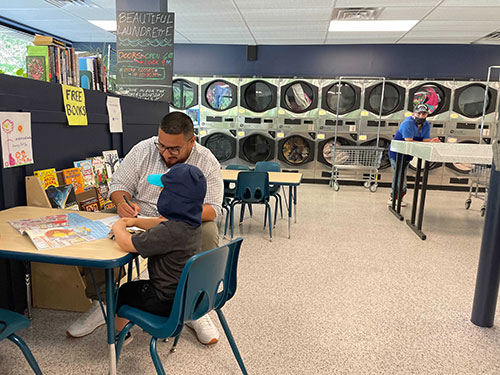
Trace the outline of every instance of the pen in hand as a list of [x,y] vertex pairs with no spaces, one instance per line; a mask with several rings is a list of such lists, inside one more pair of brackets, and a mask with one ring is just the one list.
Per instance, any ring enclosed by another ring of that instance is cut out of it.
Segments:
[[[125,194],[123,194],[123,197],[125,201],[130,208],[135,211],[135,209],[131,204],[129,200],[127,198]],[[137,214],[135,214],[134,217],[137,217]]]

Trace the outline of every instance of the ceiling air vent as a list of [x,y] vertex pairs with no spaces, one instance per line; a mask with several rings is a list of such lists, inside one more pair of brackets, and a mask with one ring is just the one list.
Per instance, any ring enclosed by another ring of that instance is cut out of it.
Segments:
[[363,8],[335,8],[332,15],[332,20],[341,20],[345,21],[350,20],[348,21],[357,20],[373,20],[377,19],[383,8],[369,8],[365,7]]
[[500,31],[495,31],[473,42],[473,44],[500,44]]
[[61,8],[67,5],[74,5],[91,8],[101,8],[100,6],[94,3],[90,0],[44,0],[45,2],[50,4],[56,7]]

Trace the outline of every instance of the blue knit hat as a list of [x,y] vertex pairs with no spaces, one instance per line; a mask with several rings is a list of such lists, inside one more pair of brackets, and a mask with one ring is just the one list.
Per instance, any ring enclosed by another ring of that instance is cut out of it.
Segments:
[[206,180],[200,169],[192,165],[179,163],[172,166],[166,174],[153,174],[148,176],[147,180],[151,184],[163,187],[158,200],[157,207],[160,214],[167,219],[171,220],[184,222],[194,226],[201,226],[201,216],[203,203],[207,189],[206,184]]

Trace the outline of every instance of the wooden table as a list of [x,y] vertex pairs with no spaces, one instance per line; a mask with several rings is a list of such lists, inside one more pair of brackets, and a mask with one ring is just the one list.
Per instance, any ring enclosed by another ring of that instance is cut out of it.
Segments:
[[[102,239],[75,245],[40,251],[36,249],[32,242],[26,235],[22,235],[10,225],[7,221],[41,217],[49,215],[66,214],[74,211],[34,207],[14,207],[0,212],[0,257],[24,261],[32,261],[64,265],[71,265],[104,269],[106,278],[106,298],[107,312],[106,316],[107,330],[107,338],[109,349],[109,366],[111,375],[116,375],[115,328],[115,308],[114,268],[123,266],[131,261],[136,256],[122,251],[116,242],[108,239]],[[94,220],[113,215],[108,214],[84,212],[77,212],[82,216]],[[29,273],[26,281],[29,283]]]
[[[397,141],[393,140],[391,143],[391,150],[397,153],[396,164],[396,181],[400,182],[393,187],[394,190],[399,185],[399,192],[392,191],[393,200],[389,210],[400,220],[404,219],[400,213],[401,205],[401,201],[399,198],[402,194],[403,176],[402,171],[403,159],[404,155],[410,155],[417,158],[417,169],[415,179],[411,218],[406,224],[423,240],[427,239],[422,230],[422,226],[424,211],[428,177],[430,162],[466,163],[491,165],[493,154],[491,145],[487,144],[467,144],[447,143],[415,142]],[[418,202],[420,183],[422,180],[420,202]],[[423,177],[421,176],[422,166],[422,160],[425,161],[423,171]],[[417,217],[417,202],[419,207]]]
[[[290,230],[290,226],[292,214],[292,200],[293,202],[295,222],[296,222],[297,187],[300,185],[302,177],[302,173],[280,172],[268,172],[269,176],[269,181],[270,185],[288,186],[289,190],[288,209],[288,238],[291,238]],[[236,182],[238,174],[241,170],[234,170],[224,169],[220,171],[225,182]]]

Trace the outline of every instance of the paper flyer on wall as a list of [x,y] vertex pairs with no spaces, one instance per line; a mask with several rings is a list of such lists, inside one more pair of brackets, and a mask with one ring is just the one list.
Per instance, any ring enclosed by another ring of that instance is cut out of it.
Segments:
[[7,168],[31,164],[33,164],[32,138],[31,129],[31,113],[15,112],[0,112],[1,135],[2,153],[3,167]]
[[122,118],[120,102],[120,98],[116,97],[108,96],[107,99],[107,105],[109,120],[110,133],[122,133],[123,131],[122,122]]

